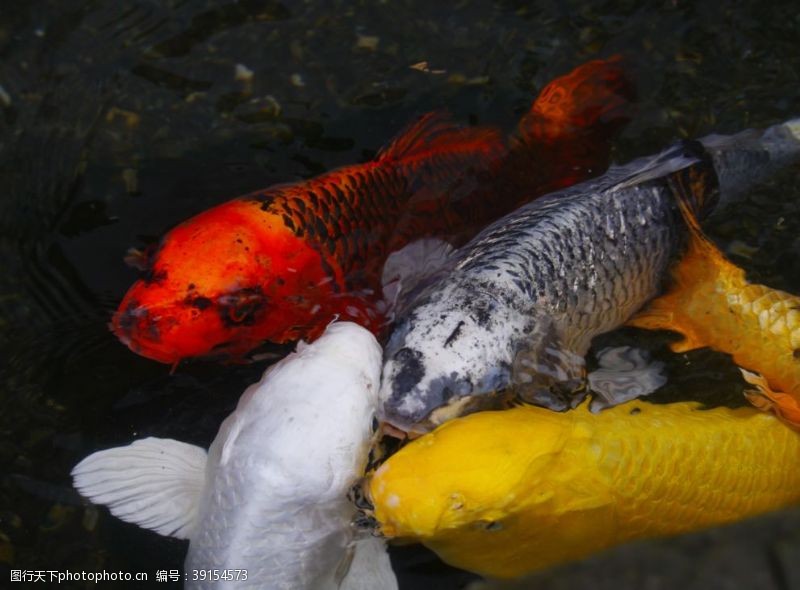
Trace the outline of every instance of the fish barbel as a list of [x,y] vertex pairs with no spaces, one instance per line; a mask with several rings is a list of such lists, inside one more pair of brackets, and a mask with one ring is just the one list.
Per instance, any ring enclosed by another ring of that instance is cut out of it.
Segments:
[[453,420],[408,444],[384,463],[367,484],[376,519],[385,536],[424,543],[449,564],[490,577],[512,578],[584,556],[630,540],[667,536],[739,520],[800,502],[800,471],[794,468],[800,458],[800,435],[769,415],[752,408],[701,410],[697,404],[688,402],[658,405],[637,400],[592,415],[584,403],[573,411],[560,413],[529,405],[504,411],[480,412]]
[[620,326],[658,292],[671,262],[684,243],[688,232],[676,205],[681,198],[702,218],[714,209],[719,199],[728,200],[800,158],[800,119],[759,131],[750,130],[729,137],[716,135],[680,144],[660,154],[610,169],[604,176],[540,198],[497,221],[455,252],[429,286],[399,304],[398,320],[384,352],[380,415],[386,422],[402,430],[426,430],[451,417],[498,401],[495,392],[510,393],[526,401],[562,411],[581,399],[574,393],[585,389],[584,357],[594,336]]
[[[153,251],[137,259],[145,275],[128,290],[112,320],[112,331],[136,353],[171,365],[189,357],[240,357],[265,341],[278,342],[315,338],[334,317],[353,320],[377,332],[384,324],[381,312],[381,270],[388,254],[425,235],[464,241],[491,220],[513,209],[521,200],[599,173],[607,166],[611,135],[629,118],[631,89],[618,58],[591,61],[548,85],[518,128],[517,137],[507,143],[494,128],[460,128],[440,114],[428,114],[403,132],[371,162],[345,167],[303,182],[276,186],[224,203],[187,220],[168,232]],[[509,191],[487,190],[489,178],[508,176]],[[519,161],[528,163],[527,175],[518,174]]]
[[679,331],[685,338],[669,345],[674,352],[682,352],[707,346],[731,355],[735,363],[741,367],[745,378],[754,388],[745,394],[755,406],[772,412],[795,428],[800,428],[800,297],[762,285],[748,282],[744,270],[731,263],[703,233],[693,215],[681,203],[681,208],[690,231],[688,248],[671,271],[672,285],[668,293],[654,300],[627,323],[637,327]]

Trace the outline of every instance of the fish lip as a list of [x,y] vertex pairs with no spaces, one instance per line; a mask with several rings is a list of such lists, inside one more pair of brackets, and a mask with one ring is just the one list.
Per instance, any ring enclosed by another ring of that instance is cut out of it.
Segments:
[[[406,397],[401,398],[397,404],[383,403],[379,411],[379,419],[393,428],[401,431],[409,438],[429,432],[448,420],[461,415],[460,409],[469,406],[477,398],[483,397],[480,392],[474,392],[471,383],[465,380],[452,380],[445,378],[431,384],[426,393],[417,387]],[[414,408],[407,410],[402,409],[404,405]],[[423,404],[415,409],[412,404]],[[407,404],[403,402],[410,400]]]
[[495,407],[498,392],[505,393],[511,384],[511,366],[503,363],[486,369],[478,374],[465,375],[455,372],[426,380],[425,365],[419,360],[424,357],[420,351],[402,347],[385,363],[381,391],[382,402],[378,412],[380,420],[406,433],[426,433],[452,418],[482,409]]
[[[494,389],[485,390],[478,388],[473,388],[466,394],[449,396],[444,403],[437,405],[430,410],[426,407],[425,411],[416,413],[410,416],[394,411],[385,404],[380,407],[378,412],[380,421],[387,426],[390,434],[399,438],[413,439],[432,431],[448,421],[477,412],[503,409],[513,405],[515,397],[514,388],[509,383]],[[402,433],[399,437],[393,430]]]
[[[154,312],[153,306],[142,305],[138,299],[133,298],[127,301],[124,300],[112,317],[110,324],[111,331],[122,343],[135,353],[148,359],[167,364],[173,364],[186,358],[176,354],[170,347],[161,345],[162,335],[159,326],[159,320],[162,314],[157,308]],[[144,322],[146,327],[142,328]]]

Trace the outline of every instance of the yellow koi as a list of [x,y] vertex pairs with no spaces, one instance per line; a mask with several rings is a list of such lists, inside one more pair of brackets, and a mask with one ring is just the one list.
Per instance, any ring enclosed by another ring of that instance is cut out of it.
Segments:
[[424,543],[448,563],[493,578],[513,578],[589,554],[626,541],[677,534],[740,519],[800,502],[800,470],[789,467],[800,461],[800,435],[771,416],[751,408],[701,410],[695,402],[658,405],[635,401],[592,415],[585,404],[562,414],[529,405],[501,412],[483,412],[452,420],[407,445],[383,464],[368,483],[368,491],[383,534]]
[[703,347],[710,347],[731,355],[735,363],[741,367],[745,380],[756,388],[746,394],[751,403],[763,410],[770,410],[793,427],[800,428],[800,297],[762,285],[748,282],[742,269],[731,263],[702,232],[696,220],[683,202],[679,205],[691,232],[686,253],[672,269],[672,288],[667,294],[658,298],[630,321],[629,325],[651,329],[665,329],[680,332],[685,338],[671,345],[672,351],[681,352]]

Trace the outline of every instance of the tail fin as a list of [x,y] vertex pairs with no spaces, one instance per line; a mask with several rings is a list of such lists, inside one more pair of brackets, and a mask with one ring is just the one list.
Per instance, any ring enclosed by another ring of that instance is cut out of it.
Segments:
[[569,186],[600,174],[606,170],[610,160],[611,140],[634,115],[635,86],[627,75],[624,59],[616,55],[604,60],[593,60],[576,68],[568,74],[552,81],[543,90],[519,125],[517,132],[511,140],[511,152],[504,168],[504,176],[516,182],[521,193],[528,195],[541,194]]
[[551,144],[598,132],[607,137],[615,133],[633,117],[635,94],[634,85],[627,75],[624,60],[619,54],[606,59],[590,61],[576,68],[569,73],[550,82],[541,92],[533,104],[528,114],[521,120],[518,130],[519,137],[524,143]]
[[710,135],[699,140],[710,153],[720,182],[721,200],[724,205],[747,193],[753,186],[766,180],[783,169],[800,162],[800,117],[775,125],[763,130],[748,130],[732,135]]

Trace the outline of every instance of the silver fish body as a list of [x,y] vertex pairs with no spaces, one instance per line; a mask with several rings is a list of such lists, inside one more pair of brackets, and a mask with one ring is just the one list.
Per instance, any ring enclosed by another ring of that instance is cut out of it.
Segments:
[[754,181],[800,157],[800,129],[795,121],[762,132],[749,132],[729,137],[713,136],[699,142],[685,142],[656,156],[611,169],[603,176],[534,201],[488,227],[454,255],[438,279],[404,305],[385,351],[380,406],[380,418],[404,430],[423,430],[491,399],[487,394],[514,388],[514,394],[525,401],[563,410],[574,404],[584,381],[583,359],[594,336],[618,327],[658,292],[667,269],[686,236],[677,209],[677,192],[686,197],[701,216],[712,211],[720,196],[719,187],[742,182],[748,162],[758,171],[748,175]]

